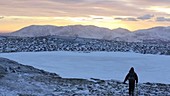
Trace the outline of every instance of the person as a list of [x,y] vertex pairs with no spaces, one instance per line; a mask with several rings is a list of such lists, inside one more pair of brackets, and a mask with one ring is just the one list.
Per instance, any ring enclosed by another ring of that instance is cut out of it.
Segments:
[[126,76],[123,83],[125,84],[128,79],[129,83],[129,96],[134,96],[135,84],[135,80],[136,82],[136,87],[138,82],[138,77],[136,73],[135,72],[133,67],[130,68],[132,69],[130,69],[128,74]]

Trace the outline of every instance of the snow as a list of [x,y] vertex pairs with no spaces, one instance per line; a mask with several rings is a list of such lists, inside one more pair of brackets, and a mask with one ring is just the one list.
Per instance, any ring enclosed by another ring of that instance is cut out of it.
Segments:
[[155,40],[170,41],[170,36],[169,31],[170,33],[170,28],[169,26],[165,27],[155,27],[147,29],[137,30],[132,32],[126,29],[120,28],[115,29],[111,30],[106,28],[98,27],[90,25],[78,25],[62,26],[44,25],[32,25],[23,28],[17,31],[11,33],[6,35],[12,36],[29,37],[45,36],[52,35],[60,36],[75,37],[89,38],[98,39],[115,40],[125,41],[132,42],[141,42],[144,40]]
[[130,67],[134,67],[139,77],[139,82],[141,83],[148,82],[165,83],[169,84],[170,82],[170,76],[169,72],[170,72],[169,64],[170,60],[170,56],[145,54],[146,55],[142,54],[127,52],[93,52],[89,53],[77,52],[55,51],[51,52],[31,52],[9,53],[2,53],[1,52],[0,57],[5,57],[23,64],[34,66],[36,68],[42,69],[46,71],[53,72],[54,72],[65,78],[85,78],[83,79],[97,78],[106,80],[110,80],[111,79],[123,81],[125,76],[128,72],[130,68]]

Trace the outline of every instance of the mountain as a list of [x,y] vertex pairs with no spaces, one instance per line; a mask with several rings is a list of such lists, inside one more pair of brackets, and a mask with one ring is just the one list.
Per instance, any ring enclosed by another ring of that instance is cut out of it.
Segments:
[[135,42],[139,42],[143,41],[152,40],[170,41],[170,26],[168,27],[156,27],[134,31],[132,32],[126,29],[120,28],[114,29],[112,30],[105,28],[98,27],[90,25],[86,26],[80,25],[62,26],[43,25],[42,25],[33,25],[26,27],[14,32],[7,34],[10,36],[30,37],[34,37],[52,35],[61,36],[72,37],[76,37],[89,38],[98,39],[113,40],[124,41]]
[[[170,26],[166,27],[165,27],[159,26],[161,27],[155,27],[147,29],[137,30],[132,32],[128,32],[128,30],[119,28],[114,30],[115,33],[119,33],[116,35],[114,35],[116,36],[111,38],[119,41],[137,42],[150,41],[154,42],[152,41],[156,42],[154,41],[158,42],[156,41],[160,42],[158,41],[170,41]],[[118,31],[115,31],[116,30]]]
[[156,27],[147,29],[139,30],[135,31],[132,37],[133,38],[137,37],[136,38],[136,39],[141,40],[153,40],[151,41],[157,40],[166,41],[170,41],[170,26],[168,27]]
[[13,32],[8,35],[12,36],[29,37],[45,36],[50,35],[65,36],[78,37],[76,36],[86,38],[103,39],[109,39],[109,40],[119,36],[121,36],[121,37],[129,33],[130,33],[130,31],[122,28],[120,28],[112,30],[105,28],[98,27],[90,25],[86,26],[80,25],[64,26],[59,27],[59,26],[46,25],[42,26],[38,25],[33,25],[26,27],[14,32]]

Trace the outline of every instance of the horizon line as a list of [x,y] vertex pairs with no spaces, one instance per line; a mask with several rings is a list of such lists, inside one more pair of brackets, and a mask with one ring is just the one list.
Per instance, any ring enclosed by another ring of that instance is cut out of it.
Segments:
[[10,33],[15,32],[24,28],[32,26],[52,26],[61,27],[74,26],[94,26],[99,28],[103,28],[111,30],[119,29],[120,28],[125,29],[131,32],[135,32],[135,31],[149,29],[159,27],[170,27],[170,26],[156,26],[147,28],[143,28],[135,30],[131,30],[127,28],[119,27],[111,29],[112,28],[102,27],[94,25],[85,25],[81,24],[67,25],[59,25],[45,24],[41,25],[43,24],[31,24],[33,25],[29,25],[18,29],[13,31],[0,31],[0,34],[6,33]]

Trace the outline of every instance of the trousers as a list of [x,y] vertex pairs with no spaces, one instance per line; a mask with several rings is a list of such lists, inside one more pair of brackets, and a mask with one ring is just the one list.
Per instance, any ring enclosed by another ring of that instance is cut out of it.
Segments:
[[135,84],[135,80],[129,80],[129,96],[134,96]]

